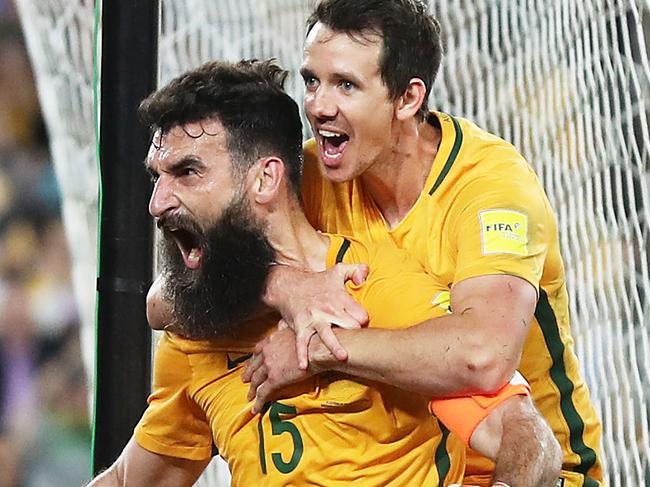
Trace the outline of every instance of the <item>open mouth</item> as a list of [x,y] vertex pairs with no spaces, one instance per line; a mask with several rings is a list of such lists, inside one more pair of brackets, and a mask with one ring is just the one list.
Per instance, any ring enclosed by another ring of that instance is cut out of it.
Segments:
[[330,165],[340,159],[350,139],[350,138],[347,134],[328,130],[321,129],[318,130],[319,138],[319,143],[322,155],[325,163]]
[[186,229],[173,226],[161,225],[166,235],[166,238],[171,238],[176,244],[181,254],[185,265],[188,269],[195,270],[200,268],[203,254],[203,250],[198,237],[195,233]]

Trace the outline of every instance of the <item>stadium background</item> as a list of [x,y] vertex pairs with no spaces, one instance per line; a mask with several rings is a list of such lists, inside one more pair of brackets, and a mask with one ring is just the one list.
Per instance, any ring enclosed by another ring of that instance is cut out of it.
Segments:
[[80,355],[79,318],[70,275],[70,261],[61,216],[61,199],[48,146],[47,133],[40,112],[35,87],[16,12],[11,2],[0,1],[0,487],[20,486],[43,487],[81,484],[88,477],[90,456],[90,433],[87,403],[87,384]]

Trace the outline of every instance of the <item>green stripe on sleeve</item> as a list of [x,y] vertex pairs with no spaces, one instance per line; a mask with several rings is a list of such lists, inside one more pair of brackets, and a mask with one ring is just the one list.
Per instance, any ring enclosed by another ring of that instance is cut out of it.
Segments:
[[450,470],[451,464],[450,457],[447,448],[447,442],[450,431],[439,421],[438,421],[442,434],[442,438],[435,453],[435,465],[438,475],[438,487],[444,487],[446,484],[446,478]]
[[540,288],[540,297],[535,312],[535,317],[539,323],[548,350],[552,360],[550,371],[550,376],[560,393],[560,406],[562,414],[569,428],[569,440],[571,448],[580,458],[580,464],[571,470],[585,475],[583,487],[598,487],[598,482],[588,477],[587,472],[596,464],[596,454],[594,450],[585,444],[583,436],[585,425],[573,402],[572,395],[574,386],[567,374],[563,358],[565,347],[561,339],[556,317],[544,290]]

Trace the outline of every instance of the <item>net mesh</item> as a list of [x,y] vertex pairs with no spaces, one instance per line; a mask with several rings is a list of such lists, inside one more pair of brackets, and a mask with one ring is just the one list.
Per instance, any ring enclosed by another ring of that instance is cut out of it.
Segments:
[[[442,70],[433,90],[431,106],[470,119],[515,144],[537,170],[559,219],[561,245],[565,262],[576,350],[604,427],[603,451],[609,486],[650,485],[650,443],[648,435],[650,380],[650,282],[648,270],[650,246],[649,151],[648,119],[650,75],[645,45],[650,11],[650,3],[640,0],[436,0],[428,3],[443,25],[447,51]],[[94,275],[95,270],[96,170],[92,116],[92,1],[17,0],[34,64],[57,171],[65,193],[67,226],[77,268],[76,275],[87,326],[93,326]],[[159,50],[160,82],[207,60],[275,57],[291,72],[287,90],[300,100],[303,89],[297,70],[300,63],[304,21],[313,2],[306,0],[163,0]],[[211,469],[198,484],[207,485],[228,484],[223,466]]]
[[537,170],[559,219],[559,232],[567,277],[573,333],[582,370],[603,423],[603,455],[610,486],[648,485],[650,481],[650,453],[648,435],[650,368],[649,328],[650,320],[650,281],[648,275],[650,216],[647,117],[650,75],[645,46],[649,5],[631,1],[546,1],[484,2],[442,1],[433,6],[448,34],[447,62],[434,91],[434,105],[469,118],[517,146]]
[[72,275],[82,326],[81,331],[82,353],[91,384],[94,359],[95,284],[97,264],[97,232],[98,186],[93,107],[93,50],[94,0],[46,0],[42,1],[16,0],[28,50],[32,61],[41,108],[49,136],[50,150],[62,196],[62,214],[73,264]]

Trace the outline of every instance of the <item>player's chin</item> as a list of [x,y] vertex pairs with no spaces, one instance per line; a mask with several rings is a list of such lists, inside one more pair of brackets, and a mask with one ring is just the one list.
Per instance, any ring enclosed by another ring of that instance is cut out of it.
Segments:
[[342,159],[338,164],[334,165],[323,165],[324,174],[328,180],[337,183],[343,183],[349,181],[354,178],[356,174],[351,165],[347,164],[345,159]]
[[339,170],[326,170],[325,175],[329,181],[336,183],[343,183],[349,180],[346,174]]

